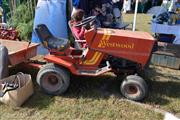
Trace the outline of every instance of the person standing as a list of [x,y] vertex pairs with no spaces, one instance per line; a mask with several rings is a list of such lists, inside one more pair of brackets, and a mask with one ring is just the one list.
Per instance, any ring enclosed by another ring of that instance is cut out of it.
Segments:
[[125,13],[131,11],[131,0],[124,0],[123,7],[123,12]]
[[147,0],[139,0],[139,10],[137,10],[141,13],[144,13],[145,11],[145,6],[147,2]]
[[2,5],[2,0],[0,0],[0,24],[2,21],[3,12]]
[[0,7],[0,23],[4,22],[3,21],[2,19],[3,15],[3,10],[1,6]]
[[152,0],[152,6],[157,6],[158,4],[158,0]]

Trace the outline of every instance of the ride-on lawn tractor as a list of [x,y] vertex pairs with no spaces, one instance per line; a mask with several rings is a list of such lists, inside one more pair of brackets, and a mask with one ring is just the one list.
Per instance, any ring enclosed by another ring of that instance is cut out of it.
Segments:
[[[86,47],[71,47],[68,40],[55,38],[49,31],[45,25],[37,25],[36,31],[44,46],[49,50],[50,54],[46,55],[44,58],[48,63],[42,66],[37,76],[37,82],[43,90],[48,94],[54,95],[58,95],[64,93],[68,89],[70,82],[70,74],[81,76],[98,76],[104,73],[108,72],[112,72],[118,76],[123,74],[127,75],[120,86],[120,90],[123,95],[127,98],[135,101],[142,100],[147,94],[148,90],[146,82],[144,81],[142,77],[138,76],[139,72],[144,70],[145,67],[148,63],[154,46],[155,40],[151,35],[145,32],[135,32],[126,30],[122,30],[102,28],[92,28],[86,31],[85,33]],[[95,17],[89,17],[75,26],[83,26],[90,23],[90,22],[94,21]],[[75,40],[75,43],[82,44],[80,40]]]

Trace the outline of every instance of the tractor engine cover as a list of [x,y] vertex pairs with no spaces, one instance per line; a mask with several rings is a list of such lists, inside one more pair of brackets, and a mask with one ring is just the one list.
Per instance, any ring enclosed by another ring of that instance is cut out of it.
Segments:
[[135,32],[126,30],[108,29],[102,28],[98,28],[100,29],[92,29],[88,31],[85,33],[85,37],[87,41],[89,48],[111,55],[116,57],[125,59],[138,63],[142,65],[142,67],[146,65],[147,64],[152,53],[152,51],[154,44],[156,41],[149,33],[145,32],[141,32],[137,31]]

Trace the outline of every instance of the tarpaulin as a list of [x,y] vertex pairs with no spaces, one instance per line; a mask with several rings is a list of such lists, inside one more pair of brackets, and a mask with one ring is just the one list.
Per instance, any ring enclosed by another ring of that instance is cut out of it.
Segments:
[[[32,38],[32,42],[39,43],[40,43],[40,41],[35,31],[35,27],[39,24],[45,24],[49,29],[52,34],[56,37],[61,38],[66,38],[66,40],[68,36],[67,31],[67,26],[66,9],[66,0],[39,0],[37,6],[35,15],[33,31]],[[38,54],[44,54],[48,53],[46,49],[41,45],[38,49]]]
[[77,8],[78,8],[80,0],[72,0],[73,2],[73,6]]

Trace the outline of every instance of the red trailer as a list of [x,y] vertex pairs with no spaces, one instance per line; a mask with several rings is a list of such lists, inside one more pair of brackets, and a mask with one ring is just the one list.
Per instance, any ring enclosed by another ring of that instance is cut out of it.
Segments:
[[9,64],[12,66],[14,66],[20,63],[25,62],[29,59],[35,56],[36,56],[37,51],[37,47],[39,44],[32,43],[20,41],[16,41],[8,40],[0,39],[0,44],[4,46],[8,49],[9,60]]

